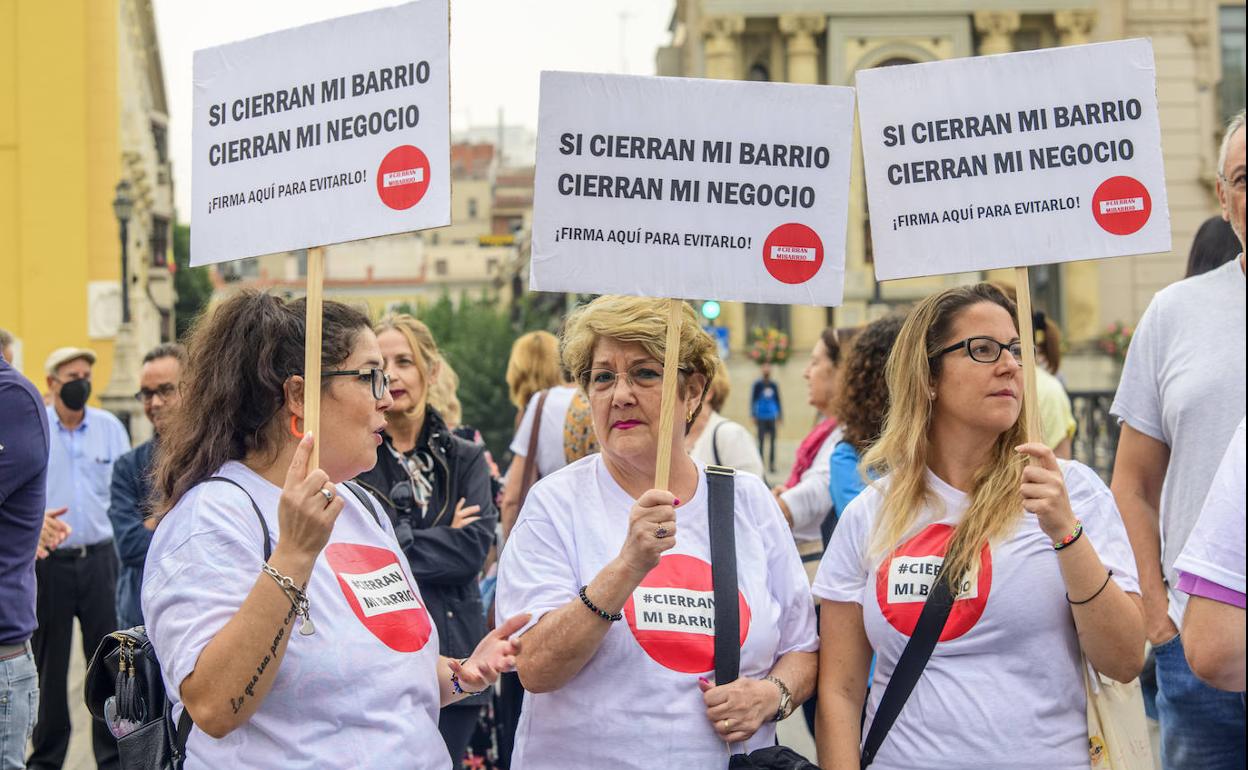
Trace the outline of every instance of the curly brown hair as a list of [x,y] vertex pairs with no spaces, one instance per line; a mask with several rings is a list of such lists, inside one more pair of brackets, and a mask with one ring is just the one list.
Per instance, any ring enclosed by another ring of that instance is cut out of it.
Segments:
[[904,313],[897,312],[879,319],[865,327],[855,338],[841,367],[842,381],[835,410],[844,438],[861,454],[879,437],[889,405],[888,389],[886,379],[886,363],[906,317]]

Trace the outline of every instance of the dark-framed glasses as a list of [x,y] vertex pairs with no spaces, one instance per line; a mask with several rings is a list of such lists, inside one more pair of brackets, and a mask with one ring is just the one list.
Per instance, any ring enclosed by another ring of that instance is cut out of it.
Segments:
[[158,395],[163,401],[167,401],[175,395],[178,390],[178,386],[173,383],[164,383],[153,389],[142,388],[134,394],[134,398],[138,401],[144,403],[149,402]]
[[[663,365],[656,362],[644,361],[635,364],[620,372],[604,368],[592,368],[582,375],[582,385],[589,394],[604,394],[612,391],[622,375],[627,380],[630,386],[636,389],[649,389],[658,386],[663,381],[664,369]],[[679,371],[685,371],[682,367]]]
[[974,361],[990,364],[998,361],[1003,351],[1008,350],[1015,360],[1021,364],[1023,353],[1022,341],[1016,340],[1006,343],[1001,342],[991,337],[977,336],[960,341],[941,350],[935,355],[930,357],[931,361],[949,353],[962,349],[966,349],[967,353]]
[[380,400],[384,398],[389,388],[389,377],[381,368],[366,368],[354,370],[334,370],[321,372],[323,377],[342,376],[354,377],[370,383],[372,395],[375,400]]

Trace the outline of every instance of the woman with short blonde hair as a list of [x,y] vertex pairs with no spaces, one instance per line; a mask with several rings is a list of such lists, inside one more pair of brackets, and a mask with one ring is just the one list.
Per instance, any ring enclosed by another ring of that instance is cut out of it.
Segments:
[[[817,641],[806,579],[780,513],[763,482],[749,473],[736,476],[732,494],[741,631],[739,680],[714,684],[714,620],[706,471],[683,450],[683,433],[702,408],[703,391],[718,367],[714,344],[687,305],[682,309],[677,371],[665,369],[667,301],[603,295],[570,316],[561,346],[564,364],[587,394],[601,451],[558,470],[533,486],[501,558],[497,604],[499,618],[522,606],[532,612],[516,669],[527,691],[511,767],[562,770],[584,768],[727,767],[729,752],[774,745],[774,722],[807,697],[813,684]],[[676,376],[676,427],[671,438],[671,478],[667,490],[654,488],[663,380]]]
[[1044,443],[1027,441],[1021,357],[1015,306],[996,287],[984,283],[945,291],[921,301],[903,324],[886,366],[890,405],[881,437],[867,452],[863,469],[879,479],[857,496],[842,514],[812,587],[821,600],[821,671],[817,737],[821,767],[846,770],[871,762],[874,744],[861,753],[862,707],[873,650],[877,658],[864,725],[870,727],[925,605],[938,580],[948,586],[953,603],[926,666],[873,758],[878,770],[913,768],[917,757],[931,767],[987,767],[1086,770],[1089,761],[1083,659],[1104,675],[1126,682],[1137,676],[1143,664],[1144,625],[1132,552],[1112,496],[1093,470],[1074,462],[1060,464]]
[[565,382],[559,363],[558,339],[548,331],[539,330],[526,333],[516,339],[512,346],[506,374],[510,400],[522,414],[531,397],[538,392]]

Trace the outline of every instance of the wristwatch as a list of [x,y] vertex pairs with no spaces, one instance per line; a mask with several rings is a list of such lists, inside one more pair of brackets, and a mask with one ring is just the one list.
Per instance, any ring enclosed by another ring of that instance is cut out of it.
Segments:
[[776,677],[769,675],[762,678],[766,681],[772,682],[778,687],[781,696],[778,708],[772,720],[774,722],[778,722],[788,717],[794,709],[791,693],[783,681]]

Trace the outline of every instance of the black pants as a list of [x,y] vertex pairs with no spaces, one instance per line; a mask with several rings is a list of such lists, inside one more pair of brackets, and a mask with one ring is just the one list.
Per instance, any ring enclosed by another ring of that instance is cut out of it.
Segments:
[[[775,472],[776,433],[776,420],[768,420],[758,419],[756,421],[758,436],[758,444],[760,457],[766,458],[769,472]],[[769,453],[764,452],[765,439],[770,438],[770,446]]]
[[480,716],[481,707],[461,706],[450,706],[440,710],[438,728],[451,756],[453,770],[459,770],[462,766],[464,757]]
[[499,696],[496,700],[496,715],[499,767],[505,770],[510,767],[511,757],[514,749],[515,737],[523,702],[524,690],[517,673],[509,672],[501,675]]
[[[71,731],[67,693],[73,622],[77,618],[81,627],[84,658],[89,662],[102,637],[116,630],[115,588],[118,566],[113,544],[109,541],[79,550],[65,548],[36,563],[38,626],[32,638],[32,646],[39,677],[40,693],[38,715],[32,738],[33,751],[28,761],[30,770],[62,767],[68,748]],[[99,768],[109,770],[119,767],[117,743],[103,722],[92,719],[94,757]],[[80,690],[70,695],[80,704],[84,696]]]

